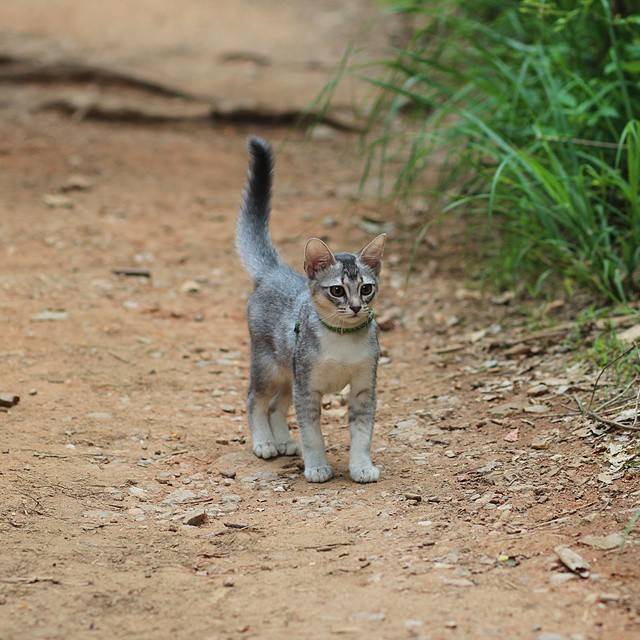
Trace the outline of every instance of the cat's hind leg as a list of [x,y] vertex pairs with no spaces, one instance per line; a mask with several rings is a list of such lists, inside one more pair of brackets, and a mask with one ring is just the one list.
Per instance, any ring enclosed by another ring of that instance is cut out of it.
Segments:
[[269,421],[269,406],[274,392],[273,373],[268,365],[264,365],[253,353],[248,396],[248,420],[251,432],[253,453],[258,457],[266,459],[278,456],[279,452]]
[[301,450],[300,445],[292,439],[287,420],[287,415],[291,402],[291,391],[290,386],[286,387],[282,387],[271,401],[270,408],[269,420],[273,436],[279,453],[286,456],[301,455]]

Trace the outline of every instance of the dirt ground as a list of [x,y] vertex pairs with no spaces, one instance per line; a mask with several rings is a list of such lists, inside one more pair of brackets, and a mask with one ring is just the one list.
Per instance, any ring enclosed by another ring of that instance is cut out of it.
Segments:
[[[554,341],[519,342],[528,329],[520,307],[469,288],[462,265],[469,259],[456,229],[441,228],[421,252],[416,273],[405,287],[407,263],[421,214],[418,205],[401,212],[370,197],[355,201],[360,169],[354,136],[322,128],[314,141],[289,128],[99,122],[6,107],[0,113],[0,329],[0,392],[19,394],[20,403],[0,416],[0,639],[137,638],[361,638],[613,640],[640,637],[638,535],[632,531],[623,548],[603,549],[589,537],[620,533],[640,505],[638,474],[611,472],[602,440],[562,408],[567,392],[589,397],[589,377]],[[244,303],[251,287],[233,251],[234,220],[246,169],[245,138],[252,132],[272,139],[278,152],[273,237],[289,264],[299,265],[305,238],[319,234],[337,248],[356,250],[375,232],[390,224],[380,315],[385,322],[374,459],[383,472],[379,483],[360,487],[347,479],[348,435],[344,397],[328,397],[323,424],[337,478],[320,486],[305,482],[298,459],[259,460],[250,453],[244,399],[249,365]],[[561,564],[554,549],[566,544],[591,566],[581,577]],[[114,274],[118,268],[148,270],[150,277]],[[622,447],[626,436],[610,436]]]

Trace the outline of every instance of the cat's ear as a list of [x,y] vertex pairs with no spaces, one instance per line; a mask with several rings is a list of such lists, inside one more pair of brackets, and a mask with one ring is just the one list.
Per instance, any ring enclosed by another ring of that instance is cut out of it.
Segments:
[[365,246],[361,251],[359,255],[360,261],[374,271],[375,275],[379,274],[382,266],[382,260],[386,238],[386,234],[380,234]]
[[304,265],[304,269],[308,277],[312,279],[320,272],[326,269],[335,263],[335,258],[333,254],[326,244],[321,240],[317,238],[312,238],[307,241],[305,248]]

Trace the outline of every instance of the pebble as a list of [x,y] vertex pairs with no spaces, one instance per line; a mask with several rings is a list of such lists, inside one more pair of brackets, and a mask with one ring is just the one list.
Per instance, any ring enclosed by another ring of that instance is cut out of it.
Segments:
[[10,408],[18,404],[20,400],[20,396],[10,393],[0,393],[0,406]]
[[50,310],[48,309],[43,311],[32,316],[31,320],[35,322],[55,321],[66,320],[67,318],[67,313],[62,310]]
[[188,489],[181,488],[176,490],[167,496],[163,501],[163,503],[168,504],[174,504],[184,502],[192,499],[196,497],[196,493]]
[[201,286],[193,280],[187,280],[182,284],[180,288],[181,292],[186,293],[197,293],[201,290]]
[[132,486],[133,487],[129,487],[128,491],[129,495],[140,498],[144,496],[145,495],[145,491],[141,488],[140,487]]
[[185,525],[194,526],[200,526],[207,521],[207,515],[204,509],[197,509],[185,514],[182,521]]
[[64,195],[56,194],[45,194],[42,199],[43,203],[47,206],[51,208],[62,208],[71,209],[74,205],[72,200],[68,197]]
[[231,479],[235,479],[237,475],[235,469],[223,468],[219,470],[220,475],[225,478]]
[[223,579],[223,583],[222,583],[224,587],[233,587],[235,586],[235,582],[233,578],[229,577],[226,577]]
[[161,471],[163,472],[159,472],[156,476],[156,481],[162,484],[169,484],[171,480],[172,480],[174,476],[173,473],[166,471]]

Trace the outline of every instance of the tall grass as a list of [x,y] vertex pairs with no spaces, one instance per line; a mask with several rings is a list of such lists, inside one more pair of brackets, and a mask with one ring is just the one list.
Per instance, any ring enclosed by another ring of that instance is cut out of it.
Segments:
[[[436,150],[444,153],[443,184],[456,185],[455,194],[448,198],[446,210],[461,208],[477,222],[490,223],[490,232],[483,235],[493,259],[495,281],[503,287],[526,284],[536,292],[561,282],[570,291],[578,287],[591,289],[599,297],[619,302],[637,297],[640,290],[640,90],[640,8],[635,1],[591,0],[474,0],[392,0],[392,10],[414,14],[417,26],[409,43],[383,63],[388,73],[364,76],[381,91],[372,111],[365,176],[376,170],[383,176],[394,170],[394,189],[397,195],[415,191]],[[397,116],[401,111],[407,114],[404,131],[397,132]]]

